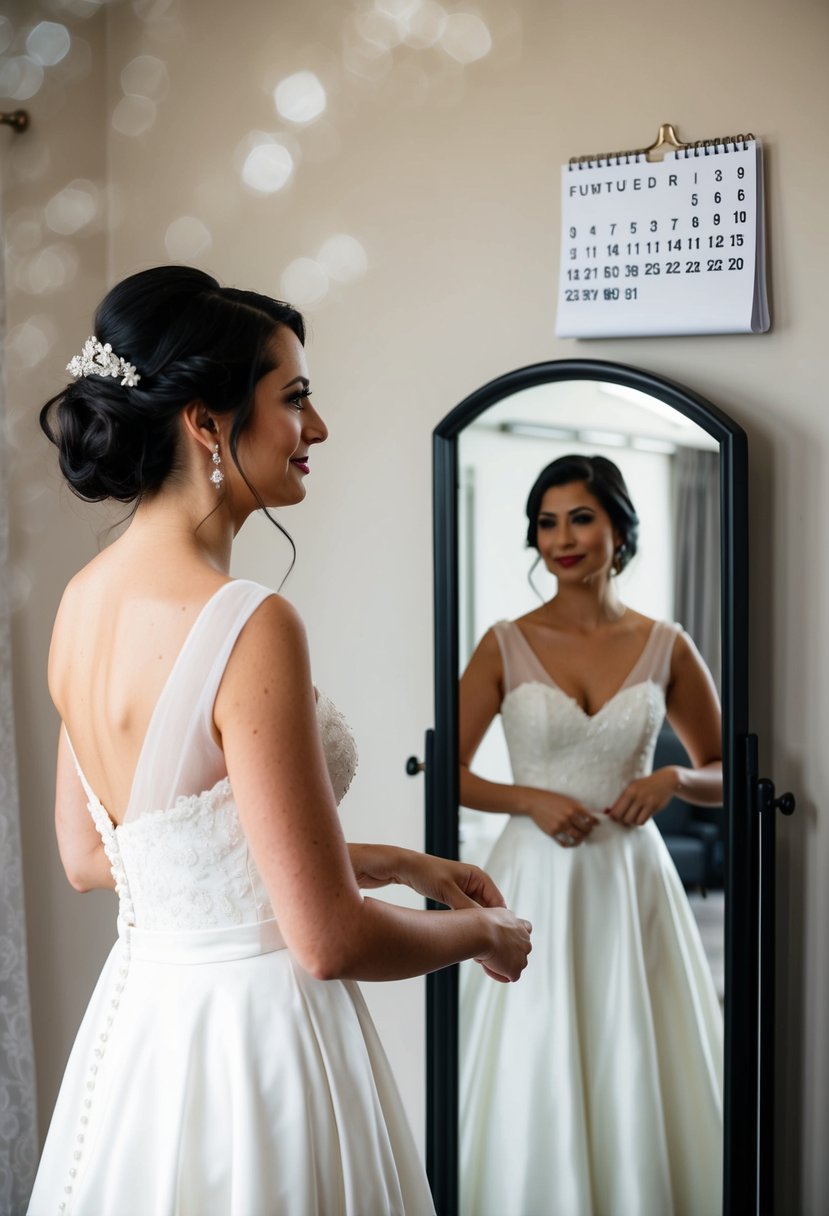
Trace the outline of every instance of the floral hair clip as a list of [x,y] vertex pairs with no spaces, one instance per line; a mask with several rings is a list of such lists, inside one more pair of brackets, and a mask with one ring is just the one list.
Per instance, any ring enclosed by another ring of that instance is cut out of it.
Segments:
[[122,387],[134,387],[141,378],[134,365],[114,354],[110,343],[101,344],[94,335],[88,338],[80,355],[74,356],[67,365],[67,370],[76,377],[93,375],[117,377],[122,377],[121,382]]

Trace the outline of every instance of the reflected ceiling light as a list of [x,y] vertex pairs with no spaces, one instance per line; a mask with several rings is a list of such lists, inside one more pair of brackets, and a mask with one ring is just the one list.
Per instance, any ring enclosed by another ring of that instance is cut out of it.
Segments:
[[367,272],[368,260],[364,246],[355,238],[347,234],[336,234],[325,240],[318,253],[317,261],[329,278],[340,283],[348,283],[363,276]]
[[48,227],[62,235],[72,235],[93,221],[99,213],[98,188],[91,182],[77,178],[52,197],[46,205],[44,215]]
[[671,455],[675,454],[677,450],[677,445],[673,442],[660,439],[638,436],[634,436],[630,438],[629,446],[633,449],[644,452]]
[[699,429],[695,423],[669,405],[639,390],[624,385],[614,384],[607,382],[599,382],[595,385],[600,393],[621,399],[635,405],[656,415],[669,425],[680,428]]
[[328,292],[328,277],[324,269],[311,258],[301,257],[288,264],[280,279],[280,290],[282,298],[301,309],[307,309],[320,302]]
[[43,66],[54,66],[66,56],[71,46],[71,39],[67,28],[59,23],[48,21],[41,21],[31,30],[26,39],[26,48],[29,56],[34,62]]
[[242,179],[249,188],[261,194],[276,193],[285,186],[292,174],[294,167],[293,159],[288,149],[276,141],[256,144],[248,153],[244,161],[241,172]]
[[492,37],[486,24],[478,15],[470,13],[453,13],[448,16],[444,27],[440,35],[440,44],[448,54],[462,64],[466,64],[482,58],[488,54],[492,47]]
[[209,229],[201,220],[194,216],[184,215],[171,222],[166,231],[164,239],[167,254],[176,261],[188,262],[196,259],[212,247],[212,237]]
[[320,80],[313,72],[303,70],[283,79],[275,88],[273,93],[276,110],[282,118],[295,124],[306,124],[314,121],[325,111],[327,100],[325,90]]
[[624,447],[629,445],[629,437],[617,432],[595,429],[579,430],[577,434],[578,441],[588,445],[592,444],[613,447]]
[[[568,441],[576,437],[572,430],[550,426],[540,423],[529,423],[508,421],[499,424],[496,429],[503,433],[529,438],[538,438],[546,440],[557,440]],[[488,429],[484,423],[480,429]]]
[[139,55],[131,60],[123,69],[120,76],[121,87],[125,95],[133,95],[158,101],[166,94],[168,83],[168,73],[165,63],[154,55]]
[[111,121],[112,127],[121,134],[130,137],[137,137],[148,131],[155,121],[157,109],[155,102],[147,98],[133,95],[128,95],[121,99],[114,109]]

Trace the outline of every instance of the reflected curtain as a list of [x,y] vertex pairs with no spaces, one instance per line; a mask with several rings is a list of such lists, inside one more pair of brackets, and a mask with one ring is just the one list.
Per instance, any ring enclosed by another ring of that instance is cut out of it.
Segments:
[[[34,1176],[37,1158],[37,1136],[34,1059],[29,1001],[18,792],[11,668],[9,513],[5,434],[6,430],[4,368],[0,367],[0,1213],[19,1213],[25,1211]],[[5,336],[5,285],[3,279],[3,258],[0,250],[0,336]]]
[[673,468],[674,529],[675,533],[674,615],[694,640],[711,672],[719,690],[721,681],[720,591],[720,458],[717,452],[679,447],[674,455]]

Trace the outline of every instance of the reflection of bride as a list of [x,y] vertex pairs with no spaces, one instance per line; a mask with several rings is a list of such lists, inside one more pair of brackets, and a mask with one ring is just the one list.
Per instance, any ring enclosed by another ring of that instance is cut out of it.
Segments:
[[[461,802],[469,808],[512,815],[486,863],[509,903],[534,924],[535,952],[519,986],[484,985],[478,969],[464,968],[461,986],[461,1209],[472,1216],[709,1216],[722,1210],[722,1015],[688,900],[652,816],[676,796],[695,804],[716,805],[722,801],[720,714],[714,683],[696,648],[679,626],[648,619],[620,603],[613,578],[635,554],[638,521],[620,471],[603,457],[564,456],[543,470],[528,497],[528,541],[558,580],[556,596],[517,621],[497,623],[481,640],[460,683]],[[501,784],[478,777],[468,768],[488,726],[500,710],[515,783]],[[694,766],[652,769],[655,742],[666,711]]]

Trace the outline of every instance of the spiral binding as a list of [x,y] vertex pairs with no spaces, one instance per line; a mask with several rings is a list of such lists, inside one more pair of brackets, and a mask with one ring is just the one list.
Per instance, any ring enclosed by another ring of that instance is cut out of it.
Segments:
[[[677,148],[676,155],[685,159],[692,157],[715,154],[718,148],[727,153],[746,149],[749,142],[755,141],[755,137],[751,132],[744,134],[730,135],[689,142]],[[639,163],[641,159],[647,156],[649,148],[636,149],[586,155],[569,158],[568,165],[570,172],[574,169],[598,168]]]

